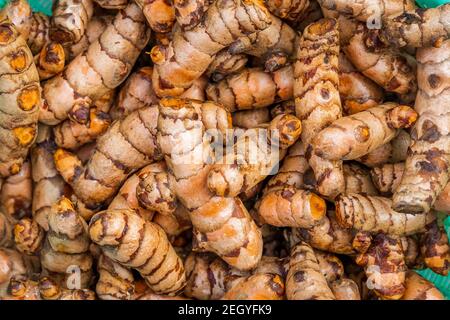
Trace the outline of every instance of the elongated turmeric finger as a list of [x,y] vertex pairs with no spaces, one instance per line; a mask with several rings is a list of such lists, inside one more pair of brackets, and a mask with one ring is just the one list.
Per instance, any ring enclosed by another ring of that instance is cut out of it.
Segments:
[[402,295],[402,300],[443,300],[445,299],[442,293],[435,287],[433,283],[427,280],[415,272],[411,270],[406,273],[406,280],[405,284],[406,288],[403,297]]

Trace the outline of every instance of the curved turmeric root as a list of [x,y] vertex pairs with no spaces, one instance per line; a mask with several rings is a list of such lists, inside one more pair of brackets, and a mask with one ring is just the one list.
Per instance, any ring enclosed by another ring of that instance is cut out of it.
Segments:
[[33,187],[32,188],[31,166],[29,161],[26,161],[22,166],[20,172],[5,179],[1,188],[0,199],[1,206],[4,213],[15,219],[20,219],[26,216],[31,216],[32,191]]
[[394,49],[386,46],[380,41],[378,31],[368,29],[364,24],[360,23],[355,26],[356,30],[351,33],[348,43],[343,48],[343,50],[350,61],[360,72],[383,88],[387,91],[407,95],[414,95],[417,89],[417,82],[414,68],[403,55]]
[[32,9],[29,4],[27,0],[10,0],[0,11],[0,21],[8,20],[12,23],[14,27],[22,36],[25,41],[27,41],[29,37],[31,31],[32,25]]
[[359,72],[355,68],[342,52],[339,55],[339,91],[342,102],[342,106],[345,114],[350,115],[363,111],[381,104],[384,98],[384,92],[379,86]]
[[359,193],[366,194],[364,195],[375,196],[379,194],[373,183],[371,178],[370,171],[364,167],[355,163],[344,163],[343,168],[344,175],[345,181],[345,189],[344,194]]
[[356,260],[357,264],[364,267],[367,277],[367,287],[372,290],[379,296],[385,299],[393,300],[397,300],[401,298],[405,291],[405,276],[407,268],[405,263],[404,256],[401,244],[398,238],[389,236],[384,234],[377,234],[374,238],[370,247],[367,252],[358,256]]
[[224,105],[228,111],[233,112],[235,111],[266,107],[274,103],[291,99],[293,91],[293,70],[292,66],[287,66],[279,70],[269,73],[265,72],[259,68],[252,68],[246,69],[234,75],[232,75],[217,83],[210,83],[207,87],[206,92],[209,99],[220,103]]
[[171,32],[172,28],[175,21],[175,10],[172,4],[172,1],[166,0],[136,0],[137,5],[141,8],[147,20],[149,25],[153,31],[161,33]]
[[312,248],[307,244],[303,242],[300,242],[292,248],[290,256],[289,270],[287,275],[286,284],[286,295],[288,300],[334,300],[335,298],[327,283],[326,279],[320,271],[319,264]]
[[45,44],[39,54],[35,58],[35,62],[39,75],[41,81],[46,80],[62,72],[65,66],[65,53],[64,49],[62,45],[56,42],[50,42]]
[[28,255],[33,255],[37,253],[41,249],[45,235],[45,231],[41,228],[37,222],[32,219],[25,218],[20,220],[15,224],[14,229],[14,239],[16,248],[21,252]]
[[193,28],[199,24],[203,16],[210,4],[210,0],[173,0],[173,6],[175,10],[175,14],[176,20],[178,24],[182,30],[189,30]]
[[[68,199],[62,196],[53,206],[48,216],[49,230],[46,240],[40,254],[42,267],[51,272],[58,274],[65,275],[65,286],[69,287],[85,288],[89,287],[92,275],[92,269],[93,259],[89,251],[89,247],[90,241],[87,229],[87,225],[83,218],[76,212],[72,202]],[[81,276],[78,280],[71,276],[71,272],[78,269]]]
[[450,38],[450,26],[446,20],[450,14],[450,4],[445,4],[434,8],[409,10],[389,19],[385,20],[382,30],[382,40],[395,47],[402,47],[406,46],[415,47],[429,47],[434,46],[439,47],[443,41]]
[[336,215],[338,222],[342,227],[349,228],[353,228],[360,231],[366,231],[374,233],[381,232],[391,235],[404,236],[424,232],[426,225],[435,219],[435,215],[431,212],[420,214],[400,213],[391,209],[392,202],[390,199],[376,196],[366,196],[358,194],[349,194],[351,195],[340,196],[336,201]]
[[[39,115],[39,121],[49,125],[57,124],[68,118],[84,124],[87,120],[89,115],[89,109],[94,101],[102,97],[111,90],[119,86],[126,78],[130,72],[138,56],[149,40],[150,32],[145,23],[145,19],[139,7],[135,3],[130,3],[127,8],[119,12],[98,39],[91,43],[87,50],[71,61],[63,73],[47,81],[43,87],[43,96],[45,101]],[[112,41],[115,45],[111,46]]]
[[[306,27],[300,41],[297,52],[297,59],[294,70],[294,91],[296,114],[302,121],[303,126],[302,141],[308,146],[314,141],[316,135],[333,121],[341,117],[342,111],[338,88],[339,83],[338,70],[339,41],[338,30],[338,22],[334,19],[322,19]],[[344,181],[341,161],[329,161],[319,156],[313,151],[307,154],[309,163],[314,172],[318,193],[333,198],[344,190]]]
[[359,293],[359,288],[356,282],[349,278],[343,278],[332,282],[329,284],[330,288],[332,291],[337,300],[361,300],[360,291]]
[[38,287],[40,296],[42,300],[95,300],[96,298],[94,292],[88,289],[77,289],[71,290],[62,288],[62,287],[51,279],[46,277],[42,277],[39,281]]
[[116,101],[110,112],[112,119],[116,120],[126,116],[130,113],[140,108],[147,107],[157,103],[159,100],[153,90],[151,77],[152,79],[153,67],[143,67],[129,76],[125,83],[120,90]]
[[217,195],[221,196],[234,197],[256,185],[265,178],[278,163],[282,152],[296,142],[300,135],[302,128],[300,120],[292,115],[280,115],[273,119],[269,124],[266,130],[261,131],[257,129],[248,131],[238,138],[232,149],[224,155],[220,162],[213,165],[208,175],[207,184],[209,189]]
[[445,276],[448,274],[450,267],[450,249],[447,234],[443,227],[439,227],[437,221],[435,221],[426,226],[426,232],[421,236],[420,243],[421,249],[420,247],[421,254],[424,260],[425,265],[436,273]]
[[50,41],[49,37],[50,21],[50,17],[40,12],[33,12],[31,19],[31,23],[30,32],[28,37],[27,44],[34,55],[40,53],[45,44],[46,44]]
[[228,290],[222,298],[222,300],[282,300],[285,292],[285,287],[283,279],[278,275],[270,273],[262,273],[260,274],[256,274],[240,280],[238,283]]
[[39,83],[39,77],[31,52],[24,39],[8,20],[0,20],[0,98],[2,102],[0,105],[1,116],[0,121],[3,125],[0,129],[0,177],[7,177],[18,173],[28,153],[30,146],[34,143],[37,133],[37,124],[41,102],[41,89]]
[[354,253],[352,243],[354,236],[351,230],[341,227],[338,223],[334,212],[328,211],[327,215],[320,220],[317,224],[310,228],[293,228],[288,232],[286,234],[291,247],[302,240],[309,244],[313,248],[334,253],[350,255]]
[[132,272],[126,268],[102,254],[98,259],[97,268],[99,275],[95,290],[98,297],[103,300],[130,300],[135,292],[134,279]]
[[[331,125],[320,132],[314,140],[313,145],[315,153],[319,156],[332,160],[352,160],[365,155],[381,145],[385,144],[394,138],[400,128],[406,128],[412,125],[417,119],[417,114],[411,107],[391,103],[387,103],[362,112],[336,120]],[[341,141],[337,146],[335,141]]]
[[205,73],[212,81],[217,82],[221,81],[228,76],[241,72],[245,67],[248,61],[247,55],[243,54],[231,54],[227,49],[223,49],[215,55],[214,60],[210,64],[207,69]]
[[416,98],[415,109],[419,115],[418,119],[411,132],[412,142],[405,165],[405,170],[400,184],[393,196],[393,209],[401,212],[422,213],[430,210],[439,194],[443,190],[450,178],[449,170],[450,164],[450,116],[448,109],[450,98],[450,76],[447,71],[450,65],[450,40],[446,40],[439,48],[427,48],[419,49],[416,55],[418,62],[418,72],[419,90]]
[[421,276],[414,271],[411,270],[406,273],[406,280],[405,284],[406,288],[404,294],[401,299],[404,300],[445,300],[445,298],[441,292],[432,283]]
[[136,110],[126,117],[116,122],[101,136],[97,140],[96,149],[87,164],[83,167],[76,155],[60,148],[54,153],[55,164],[57,169],[66,182],[70,184],[78,198],[83,201],[90,210],[98,210],[104,202],[112,197],[131,171],[138,169],[159,158],[160,154],[156,145],[156,129],[158,114],[158,107],[156,106]]
[[191,30],[175,30],[172,40],[168,47],[157,46],[152,49],[152,56],[158,57],[152,61],[156,64],[153,75],[153,85],[158,96],[179,96],[198,78],[206,71],[209,65],[213,60],[216,53],[230,45],[239,38],[248,36],[266,28],[270,25],[270,14],[260,1],[216,0],[210,5],[203,18],[207,23],[199,24]]
[[49,34],[51,40],[63,44],[68,44],[78,42],[84,34],[88,23],[94,12],[94,8],[92,0],[58,0],[53,4],[53,9]]
[[297,21],[302,14],[309,8],[310,2],[309,0],[265,0],[264,2],[270,12],[281,19],[293,22]]
[[136,269],[142,276],[145,280],[148,286],[156,293],[175,295],[185,286],[186,282],[184,266],[180,258],[178,257],[161,228],[153,223],[144,220],[132,210],[123,209],[121,210],[110,210],[97,213],[91,220],[89,227],[89,234],[93,242],[99,245],[106,256],[123,265]]

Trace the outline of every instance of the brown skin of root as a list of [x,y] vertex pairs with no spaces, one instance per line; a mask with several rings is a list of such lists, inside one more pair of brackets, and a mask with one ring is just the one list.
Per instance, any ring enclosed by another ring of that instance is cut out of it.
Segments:
[[[314,140],[313,145],[316,155],[324,157],[331,160],[352,160],[363,156],[384,144],[394,139],[400,128],[407,128],[411,126],[417,118],[417,114],[412,108],[392,103],[386,103],[377,107],[349,116],[341,118],[333,122],[330,126],[319,133]],[[335,141],[340,141],[339,145],[336,145]]]
[[[263,141],[255,135],[255,131],[250,131],[248,135],[244,133],[244,135],[238,138],[233,149],[224,155],[225,163],[213,165],[211,170],[208,175],[207,185],[210,191],[219,196],[234,197],[247,190],[253,187],[266,178],[265,172],[270,172],[270,169],[279,162],[278,155],[271,148],[279,148],[280,152],[293,144],[299,138],[302,128],[300,120],[292,115],[280,115],[271,121],[268,127],[268,136],[274,133],[278,136],[269,137]],[[266,159],[259,159],[260,163],[255,164],[242,153],[245,150],[251,150],[268,156]],[[242,165],[235,166],[233,160],[240,158],[239,155],[243,161]]]
[[[175,252],[162,229],[155,224],[144,220],[132,210],[120,209],[122,210],[109,210],[96,214],[91,220],[89,228],[89,234],[93,242],[99,245],[106,256],[123,265],[134,268],[142,275],[151,289],[156,293],[175,295],[185,286],[186,282],[185,273],[182,261]],[[124,237],[117,236],[127,230]]]
[[362,193],[368,195],[378,195],[378,192],[373,183],[371,179],[370,172],[365,168],[355,163],[344,163],[343,168],[344,176],[346,185],[344,194],[357,193]]
[[437,221],[435,221],[427,226],[427,231],[421,236],[420,243],[421,249],[420,247],[421,254],[424,260],[425,265],[436,273],[445,276],[448,274],[450,267],[450,249],[447,234],[444,228],[438,226]]
[[30,215],[31,211],[32,194],[31,165],[27,160],[23,165],[19,173],[11,176],[4,180],[0,194],[0,201],[2,205],[3,212],[7,215],[15,219],[19,219]]
[[214,59],[209,66],[205,74],[214,82],[218,82],[230,75],[241,72],[245,67],[248,61],[247,55],[243,54],[230,54],[227,48],[217,53]]
[[449,180],[450,155],[448,151],[450,147],[450,116],[447,111],[450,99],[450,77],[448,73],[450,62],[450,40],[445,40],[439,48],[422,48],[418,50],[416,56],[418,63],[417,75],[419,86],[415,104],[415,109],[420,116],[411,131],[412,141],[405,164],[405,170],[400,185],[395,191],[393,197],[393,209],[402,212],[422,213],[430,211],[439,194],[445,187]]
[[19,221],[14,227],[14,239],[16,247],[19,251],[25,254],[30,255],[36,254],[41,248],[44,239],[45,231],[40,227],[38,223],[33,220],[28,218],[24,218]]
[[112,9],[110,10],[119,9],[123,9],[127,6],[128,2],[128,0],[93,0],[101,7],[107,9]]
[[[179,96],[198,78],[205,72],[216,54],[239,38],[247,38],[251,34],[267,28],[270,24],[270,15],[266,8],[258,1],[215,0],[210,6],[204,16],[205,24],[199,24],[191,30],[187,31],[175,30],[173,39],[166,50],[162,50],[162,57],[155,67],[153,78],[154,89],[158,96]],[[224,27],[222,16],[227,17],[227,26],[233,26],[228,29]],[[177,62],[175,56],[179,57]],[[216,40],[220,39],[220,43]]]
[[435,215],[431,212],[424,214],[407,214],[393,211],[391,208],[392,201],[387,198],[375,196],[366,196],[358,194],[349,194],[351,195],[340,196],[336,201],[336,215],[339,225],[345,228],[353,228],[359,231],[366,231],[372,233],[383,232],[391,235],[404,236],[424,232],[426,225],[435,219]]
[[39,76],[41,81],[46,80],[50,78],[63,71],[65,64],[65,52],[63,47],[61,44],[54,42],[50,42],[43,47],[38,56],[36,60],[36,66],[38,70]]
[[313,226],[326,215],[326,205],[325,200],[315,194],[308,191],[301,190],[291,187],[285,187],[285,188],[267,193],[262,198],[258,208],[258,213],[261,219],[266,223],[274,226],[283,227],[295,227],[308,228]]
[[330,287],[337,300],[361,300],[361,298],[358,285],[357,286],[356,282],[348,278],[343,278],[338,280],[337,280],[330,283]]
[[7,177],[18,173],[31,145],[35,140],[37,132],[37,124],[38,110],[41,104],[39,78],[31,53],[24,40],[9,22],[5,21],[0,23],[0,54],[1,58],[0,79],[0,91],[3,92],[0,96],[2,103],[1,109],[2,113],[0,120],[3,124],[0,134],[0,177]]
[[442,44],[442,42],[450,37],[450,27],[445,19],[450,15],[450,4],[445,4],[435,8],[423,9],[418,9],[415,11],[407,11],[390,19],[386,19],[381,35],[382,40],[392,46],[397,47],[402,47],[406,46],[413,47],[429,47],[433,46],[438,47]]
[[411,270],[407,272],[405,285],[406,287],[405,292],[401,299],[404,300],[445,300],[444,295],[435,287],[433,283],[427,280],[415,272]]
[[2,298],[4,300],[42,300],[40,295],[39,290],[38,282],[26,278],[22,279],[16,278],[18,279],[11,279],[9,284],[8,295]]
[[241,280],[224,294],[221,300],[282,300],[285,292],[285,287],[283,279],[277,275],[269,273],[263,273],[261,274],[256,274]]
[[330,253],[324,252],[318,250],[314,250],[314,252],[319,264],[320,271],[324,276],[329,284],[343,277],[344,275],[344,266],[341,260],[335,255]]
[[116,101],[110,113],[113,119],[119,119],[127,115],[134,110],[157,103],[159,100],[153,90],[151,78],[153,71],[153,67],[143,67],[136,72],[130,75],[122,87],[119,93]]
[[53,14],[51,20],[51,26],[49,34],[51,40],[63,44],[68,44],[78,42],[84,34],[88,23],[92,16],[94,11],[93,3],[89,0],[57,0],[53,7]]
[[71,290],[62,288],[61,286],[49,278],[44,277],[39,280],[39,289],[40,297],[44,300],[97,300],[94,292],[88,289],[77,289]]
[[6,6],[1,9],[0,14],[0,21],[9,20],[23,37],[26,42],[29,37],[31,31],[32,25],[32,9],[29,4],[27,0],[13,0],[8,2]]
[[110,259],[104,255],[100,255],[97,265],[97,270],[99,274],[99,278],[96,284],[96,288],[95,290],[98,297],[103,300],[130,300],[135,292],[134,278],[131,271]]
[[14,244],[13,227],[15,222],[17,221],[10,216],[5,214],[1,211],[0,212],[0,247],[8,248],[13,246]]
[[232,113],[233,121],[233,127],[235,127],[247,129],[251,129],[256,128],[263,124],[270,122],[270,116],[268,108],[259,108],[254,110],[248,110]]
[[207,97],[211,100],[221,103],[231,112],[250,109],[266,107],[274,103],[291,99],[293,87],[292,66],[287,66],[279,70],[269,73],[265,72],[259,68],[253,68],[245,69],[234,75],[232,75],[217,83],[211,83],[207,86],[206,91]]
[[173,6],[170,1],[164,0],[157,0],[153,1],[149,0],[137,0],[136,2],[141,8],[147,20],[149,25],[153,31],[163,33],[170,32],[175,21],[175,10]]
[[265,0],[264,2],[270,12],[276,16],[290,22],[294,22],[298,20],[308,9],[310,4],[310,0]]
[[38,54],[42,49],[46,43],[50,41],[48,33],[50,25],[50,18],[46,15],[42,13],[38,12],[33,12],[31,19],[31,24],[30,33],[27,42],[27,44],[34,55]]
[[368,278],[368,288],[374,290],[376,294],[384,299],[393,300],[397,300],[401,298],[405,291],[405,276],[407,268],[405,261],[401,243],[399,238],[391,237],[381,233],[374,237],[370,247],[366,253],[359,255],[356,259],[357,264],[365,267],[365,271]]
[[210,4],[210,0],[174,0],[173,5],[175,10],[175,14],[176,20],[179,26],[184,30],[189,30],[193,28],[200,23],[202,17]]
[[321,272],[318,261],[312,248],[307,244],[303,242],[300,242],[291,249],[290,262],[290,266],[286,280],[286,295],[288,300],[334,300],[335,298],[327,283],[326,279]]

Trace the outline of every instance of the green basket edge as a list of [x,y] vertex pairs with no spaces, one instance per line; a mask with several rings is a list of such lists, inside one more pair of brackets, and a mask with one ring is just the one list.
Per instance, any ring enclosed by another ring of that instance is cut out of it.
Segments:
[[[49,0],[28,0],[29,3],[33,10],[34,11],[38,11],[50,16],[51,16],[52,12],[52,5],[53,1]],[[8,2],[10,1],[6,0],[0,0],[0,8],[1,8]]]

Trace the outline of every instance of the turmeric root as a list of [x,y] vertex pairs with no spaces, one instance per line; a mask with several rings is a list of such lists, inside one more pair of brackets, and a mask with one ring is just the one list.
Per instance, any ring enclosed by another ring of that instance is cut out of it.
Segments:
[[178,24],[182,30],[189,30],[193,28],[199,24],[210,3],[210,0],[173,0],[173,6],[175,10],[175,14],[176,20]]
[[44,277],[39,280],[39,286],[38,284],[40,299],[47,300],[95,300],[96,298],[94,292],[88,289],[73,289],[71,290],[63,288],[50,278]]
[[[412,125],[417,118],[417,114],[411,107],[391,103],[387,103],[362,112],[336,120],[331,125],[320,132],[313,141],[313,148],[315,153],[320,157],[332,160],[351,160],[361,157],[393,139],[396,135],[399,128],[406,128]],[[335,141],[341,141],[337,146]]]
[[10,176],[4,180],[0,195],[0,202],[4,213],[16,219],[20,219],[26,216],[31,216],[32,190],[31,167],[29,161],[26,161],[22,166],[21,170],[15,175]]
[[302,14],[309,8],[310,2],[309,0],[265,0],[264,2],[270,12],[276,16],[284,20],[291,22],[297,21]]
[[336,201],[336,216],[339,224],[345,228],[353,228],[360,231],[366,231],[374,233],[379,232],[383,232],[387,234],[401,236],[424,232],[426,225],[435,219],[435,215],[431,212],[420,214],[400,213],[391,209],[392,202],[390,199],[376,196],[366,196],[358,194],[349,194],[351,195],[340,196]]
[[343,278],[332,282],[329,285],[337,301],[338,300],[361,300],[361,298],[358,286],[355,281],[349,278]]
[[270,15],[271,23],[269,27],[255,34],[255,38],[250,40],[248,37],[243,37],[234,42],[228,49],[230,53],[235,54],[245,53],[255,57],[261,58],[264,66],[264,71],[273,72],[281,68],[290,62],[295,47],[297,34],[289,25],[273,15]]
[[429,47],[434,46],[439,47],[443,40],[450,38],[450,27],[446,19],[450,14],[450,4],[445,4],[435,8],[409,10],[389,19],[385,20],[382,30],[382,40],[393,46],[398,47],[410,46],[411,47]]
[[156,47],[152,48],[152,54],[160,59],[152,59],[156,65],[153,75],[153,85],[158,96],[179,96],[198,78],[206,71],[209,65],[214,60],[214,55],[232,43],[239,38],[244,37],[264,29],[270,25],[270,15],[265,7],[258,1],[216,0],[210,6],[204,16],[205,23],[199,24],[191,30],[175,30],[174,37],[168,47]]
[[[68,288],[72,287],[85,288],[89,287],[92,275],[92,269],[93,259],[89,252],[89,247],[90,241],[86,223],[83,219],[76,211],[72,203],[69,199],[62,197],[52,207],[49,213],[48,218],[49,229],[46,240],[40,254],[42,267],[51,272],[65,275],[64,283]],[[80,273],[80,279],[73,279],[70,275],[76,268]]]
[[93,0],[101,7],[107,9],[112,9],[110,10],[117,9],[123,9],[127,6],[128,2],[128,0]]
[[288,300],[334,300],[335,298],[327,283],[326,279],[320,271],[319,264],[312,248],[307,244],[303,242],[300,242],[292,248],[290,258],[289,269],[286,281],[286,295]]
[[259,127],[264,124],[270,122],[270,116],[268,108],[259,108],[252,110],[246,110],[233,113],[232,116],[233,127],[236,127],[246,129],[253,129]]
[[5,296],[7,292],[10,281],[16,277],[18,278],[30,276],[38,272],[40,266],[36,257],[28,257],[13,249],[0,248],[0,298]]
[[164,231],[168,237],[176,237],[180,236],[183,232],[192,228],[192,223],[191,223],[188,210],[179,203],[174,212],[170,214],[155,213],[155,215],[152,221],[160,226]]
[[32,202],[32,210],[33,218],[43,229],[48,230],[48,223],[47,219],[51,206],[63,195],[70,196],[71,191],[69,186],[66,184],[56,169],[53,159],[53,154],[56,149],[52,128],[44,125],[39,125],[38,134],[35,145],[31,148],[31,158],[32,176],[34,184]]
[[[161,228],[153,223],[144,220],[132,210],[126,209],[120,210],[109,210],[98,213],[91,219],[89,229],[89,235],[93,242],[99,245],[106,256],[123,265],[136,269],[143,277],[150,288],[156,293],[175,295],[185,286],[186,282],[185,273],[182,261],[176,254],[173,248]],[[120,237],[123,233],[124,237]]]
[[65,52],[63,47],[61,44],[54,42],[50,42],[43,46],[43,47],[39,54],[35,58],[35,62],[39,75],[41,81],[46,80],[62,72],[65,66]]
[[386,19],[391,16],[400,14],[408,10],[414,9],[415,5],[413,0],[378,0],[374,1],[368,0],[364,0],[356,2],[348,2],[344,0],[318,0],[318,1],[322,8],[329,10],[335,11],[339,13],[363,22],[371,21],[369,19]]
[[0,177],[6,177],[18,173],[27,154],[30,147],[36,139],[37,131],[37,125],[39,108],[41,103],[41,91],[39,83],[39,77],[30,51],[23,38],[10,22],[6,21],[0,21],[0,55],[1,59],[0,76],[0,98],[2,102],[0,106],[1,115],[0,120],[2,124],[0,131]]
[[417,89],[417,83],[415,73],[414,66],[410,64],[406,58],[393,48],[385,46],[380,40],[377,30],[369,30],[364,24],[360,23],[354,28],[356,29],[351,35],[348,44],[344,45],[343,50],[350,61],[360,72],[383,88],[387,91],[405,95],[408,94],[414,95]]
[[108,113],[103,112],[97,108],[91,108],[89,111],[89,119],[87,123],[83,124],[70,120],[66,120],[54,127],[55,141],[58,147],[73,150],[85,144],[93,141],[107,130],[111,123],[111,118]]
[[31,30],[32,22],[32,10],[27,0],[10,0],[6,5],[0,12],[0,21],[9,20],[17,31],[21,34],[24,40],[27,41]]
[[323,275],[328,283],[330,284],[335,281],[343,277],[344,273],[344,266],[341,260],[335,255],[331,253],[323,252],[318,250],[314,250],[314,253],[317,259],[319,266],[320,271]]
[[185,264],[187,279],[187,284],[184,291],[185,296],[201,300],[212,300],[221,299],[228,290],[232,287],[243,277],[248,276],[247,272],[240,271],[231,267],[218,257],[208,253],[191,253],[186,259]]
[[67,58],[71,61],[77,56],[87,50],[90,45],[97,40],[106,29],[108,25],[112,23],[114,16],[110,15],[103,15],[99,16],[93,16],[86,25],[86,29],[83,35],[80,40],[71,44],[65,46],[67,53]]
[[[238,138],[232,149],[224,155],[222,159],[218,159],[220,162],[213,165],[208,175],[207,184],[209,189],[217,195],[221,196],[234,197],[246,190],[253,187],[261,181],[270,173],[272,168],[277,165],[280,157],[279,153],[291,146],[299,138],[301,131],[301,123],[295,116],[289,115],[280,115],[271,121],[266,131],[261,133],[257,130],[250,130]],[[252,158],[255,152],[259,156],[257,160]],[[261,137],[262,133],[266,135]]]
[[399,238],[389,236],[381,233],[375,236],[368,251],[358,256],[356,260],[357,264],[364,267],[367,277],[367,284],[368,288],[373,290],[379,296],[385,299],[393,300],[397,300],[401,298],[405,291],[405,276],[407,268],[405,264],[404,256]]
[[278,104],[271,108],[271,114],[272,118],[274,118],[279,115],[282,114],[291,114],[295,115],[295,104],[294,100],[288,100]]
[[293,90],[293,70],[292,66],[287,66],[279,70],[269,73],[265,72],[259,68],[252,68],[246,69],[234,75],[232,75],[217,83],[212,83],[208,84],[206,91],[208,99],[215,101],[222,104],[231,112],[249,109],[266,107],[274,103],[287,100],[292,98]]
[[31,18],[31,22],[30,32],[28,38],[27,43],[33,55],[40,53],[45,44],[46,44],[50,41],[49,36],[50,22],[50,18],[44,14],[39,12],[34,12]]
[[26,218],[22,218],[14,227],[14,239],[17,250],[25,254],[30,255],[34,255],[41,249],[45,235],[45,231],[41,228],[37,222],[32,219]]
[[53,6],[53,14],[51,20],[51,25],[49,33],[50,39],[63,45],[77,42],[81,39],[85,32],[87,25],[93,14],[94,8],[92,0],[57,0]]
[[116,101],[110,112],[112,119],[116,120],[126,116],[133,111],[143,107],[148,107],[158,102],[158,99],[153,90],[151,77],[152,79],[153,67],[144,67],[129,76],[119,93]]
[[379,195],[375,187],[372,181],[369,170],[355,163],[346,163],[343,165],[343,169],[345,181],[345,189],[344,194],[358,193],[373,196]]
[[406,273],[405,290],[402,300],[443,300],[445,299],[442,293],[432,283],[421,276],[414,271],[411,270]]
[[214,60],[210,64],[208,68],[205,73],[212,81],[217,82],[222,80],[229,75],[241,72],[245,67],[248,60],[248,56],[244,54],[231,54],[227,49],[223,49],[215,55]]
[[16,221],[9,215],[4,214],[1,210],[0,213],[0,247],[7,248],[14,246],[13,228],[14,224]]
[[[314,141],[316,135],[333,121],[341,117],[342,113],[338,89],[339,81],[337,69],[338,69],[339,42],[338,37],[338,25],[336,19],[323,19],[310,25],[305,29],[297,50],[297,59],[294,70],[294,93],[297,118],[301,118],[304,128],[302,134],[302,141],[308,146]],[[314,172],[318,193],[333,198],[344,190],[344,182],[341,161],[328,161],[318,156],[313,152],[309,152],[308,160]]]
[[[130,3],[127,8],[119,12],[113,21],[96,41],[92,43],[84,53],[76,57],[67,67],[63,73],[47,81],[43,87],[43,95],[45,102],[40,111],[39,120],[45,124],[54,125],[59,123],[69,117],[78,122],[85,123],[89,115],[89,109],[93,101],[103,97],[106,93],[120,85],[126,78],[131,70],[139,54],[149,40],[150,32],[146,26],[142,12],[136,4]],[[111,41],[115,43],[114,47],[110,45]]]
[[135,292],[134,279],[132,272],[126,268],[102,254],[99,258],[97,265],[97,270],[99,274],[99,278],[97,282],[95,290],[98,297],[103,300],[130,300]]
[[175,21],[175,10],[173,6],[171,1],[165,0],[136,0],[137,5],[141,8],[147,20],[149,25],[153,31],[163,33],[170,32]]
[[445,276],[448,274],[450,267],[450,249],[447,234],[443,227],[439,227],[437,221],[435,221],[426,226],[426,232],[421,236],[420,243],[421,248],[420,249],[425,265],[436,273]]
[[111,198],[132,171],[140,168],[159,158],[160,154],[156,145],[156,129],[158,114],[158,106],[140,108],[119,121],[113,123],[104,134],[97,139],[96,149],[86,165],[82,166],[81,161],[73,154],[60,148],[54,153],[55,165],[62,177],[72,186],[76,195],[91,210],[98,210],[104,202]]
[[262,244],[261,233],[239,198],[234,198],[214,196],[207,187],[207,178],[212,166],[204,161],[203,155],[212,155],[211,143],[202,139],[204,131],[209,128],[214,128],[223,133],[231,126],[231,116],[221,107],[210,102],[202,103],[191,100],[169,98],[160,100],[159,109],[160,113],[158,121],[158,142],[167,164],[170,169],[174,187],[173,189],[178,199],[189,211],[194,230],[195,245],[193,250],[214,252],[231,265],[242,270],[252,269],[257,265],[262,253]]
[[352,243],[354,236],[350,230],[344,228],[339,225],[334,212],[328,211],[327,215],[320,220],[316,225],[311,228],[292,228],[285,233],[286,238],[292,248],[297,242],[304,241],[314,248],[333,253],[350,255],[354,253]]
[[141,216],[144,220],[148,221],[152,221],[155,211],[145,209],[140,203],[138,199],[138,194],[137,189],[141,180],[138,176],[150,169],[148,168],[153,168],[161,166],[160,162],[145,167],[135,174],[131,176],[124,182],[119,190],[116,195],[108,206],[108,210],[119,209],[132,209]]
[[342,52],[339,54],[339,91],[342,102],[342,106],[345,114],[350,115],[363,111],[381,104],[384,98],[384,94],[382,89],[379,86],[359,72],[355,68]]
[[262,273],[260,274],[256,274],[240,280],[238,283],[228,290],[222,298],[222,300],[282,300],[285,292],[285,287],[283,279],[278,275],[270,273]]
[[5,300],[42,300],[39,291],[39,287],[38,282],[31,280],[28,278],[19,277],[17,278],[12,278],[9,283],[8,290],[8,294],[1,299]]
[[444,188],[449,180],[450,152],[450,116],[448,109],[450,94],[449,81],[450,77],[448,73],[450,62],[450,40],[446,40],[439,48],[429,48],[419,49],[416,55],[418,62],[418,71],[419,89],[416,100],[415,107],[419,117],[411,132],[412,141],[401,182],[393,196],[393,209],[401,212],[422,213],[430,210],[439,194]]

